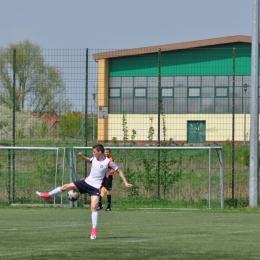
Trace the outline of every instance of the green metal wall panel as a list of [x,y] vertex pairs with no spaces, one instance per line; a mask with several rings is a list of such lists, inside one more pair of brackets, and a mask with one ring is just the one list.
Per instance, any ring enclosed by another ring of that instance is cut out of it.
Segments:
[[[161,76],[197,76],[220,75],[232,75],[233,65],[233,48],[236,48],[236,75],[250,75],[251,71],[251,44],[245,43],[236,43],[232,44],[228,44],[204,48],[189,49],[166,52],[162,52],[161,69]],[[109,60],[109,76],[113,77],[122,76],[157,76],[158,72],[158,57],[156,52],[152,54],[140,55],[114,58]]]

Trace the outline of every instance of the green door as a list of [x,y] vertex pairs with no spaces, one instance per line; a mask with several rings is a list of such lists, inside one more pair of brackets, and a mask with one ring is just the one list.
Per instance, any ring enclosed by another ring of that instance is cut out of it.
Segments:
[[205,143],[206,139],[206,121],[188,121],[187,124],[188,133],[187,134],[188,143]]

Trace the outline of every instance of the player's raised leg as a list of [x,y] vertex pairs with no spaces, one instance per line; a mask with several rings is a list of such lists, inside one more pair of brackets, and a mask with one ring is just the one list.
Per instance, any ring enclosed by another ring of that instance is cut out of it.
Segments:
[[74,183],[72,181],[71,183],[62,185],[61,187],[58,187],[54,189],[47,193],[42,192],[38,191],[36,191],[36,194],[40,197],[44,198],[46,200],[50,200],[51,197],[62,193],[62,192],[70,190],[78,190]]

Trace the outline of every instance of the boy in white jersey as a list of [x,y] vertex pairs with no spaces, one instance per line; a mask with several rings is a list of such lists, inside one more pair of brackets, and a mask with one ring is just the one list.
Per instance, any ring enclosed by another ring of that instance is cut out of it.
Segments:
[[133,185],[128,183],[123,173],[114,162],[111,162],[104,154],[104,148],[102,144],[98,144],[93,147],[93,157],[91,158],[86,157],[80,152],[77,154],[82,158],[89,163],[92,164],[90,174],[84,179],[79,180],[68,184],[65,184],[60,187],[58,187],[47,193],[37,191],[36,194],[44,199],[48,200],[52,197],[65,191],[73,190],[77,190],[82,194],[87,193],[91,196],[92,226],[92,230],[90,238],[95,240],[97,236],[97,228],[98,216],[97,207],[99,199],[100,194],[100,190],[101,184],[104,178],[108,177],[111,169],[113,169],[118,172],[124,183],[126,187],[131,188]]

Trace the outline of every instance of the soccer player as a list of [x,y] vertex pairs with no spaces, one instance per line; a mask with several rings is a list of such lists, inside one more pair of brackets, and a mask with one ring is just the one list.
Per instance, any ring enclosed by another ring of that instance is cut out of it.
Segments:
[[92,223],[92,230],[91,234],[90,239],[97,239],[97,230],[98,216],[97,207],[99,199],[100,194],[100,190],[101,184],[104,178],[109,176],[110,170],[113,169],[118,172],[124,183],[127,188],[131,188],[133,185],[128,183],[123,173],[115,163],[111,161],[105,156],[104,152],[104,148],[102,144],[98,144],[93,147],[93,157],[89,158],[85,156],[80,152],[77,154],[82,158],[89,163],[92,164],[90,173],[85,179],[77,180],[77,181],[62,185],[61,187],[58,187],[47,193],[37,191],[36,194],[46,200],[48,200],[53,196],[57,195],[65,191],[73,190],[77,190],[80,194],[88,193],[91,197],[91,207],[92,215],[91,213]]
[[[111,168],[109,176],[105,181],[104,187],[106,190],[107,196],[107,200],[108,204],[106,210],[107,211],[111,211],[111,194],[112,186],[113,176],[116,170],[112,169]],[[111,161],[115,163],[115,161],[111,155],[111,149],[109,148],[105,148],[105,152],[104,152],[107,158]],[[99,198],[99,202],[97,210],[99,210],[103,208],[102,203],[102,198],[104,194],[102,194],[103,188],[101,191],[101,194]]]

